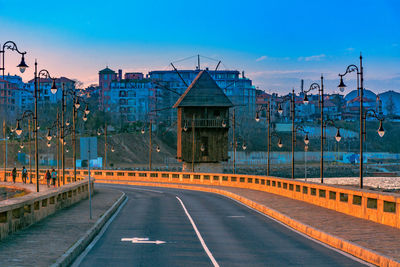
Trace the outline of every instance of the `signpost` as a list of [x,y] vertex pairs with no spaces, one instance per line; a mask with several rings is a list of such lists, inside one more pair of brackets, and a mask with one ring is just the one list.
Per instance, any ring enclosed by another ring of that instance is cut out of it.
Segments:
[[87,154],[86,156],[84,152],[81,160],[87,159],[88,163],[88,178],[89,206],[90,219],[92,219],[92,212],[91,187],[91,179],[90,175],[91,175],[90,171],[91,163],[90,165],[91,159],[96,159],[97,157],[97,141],[96,137],[90,137],[86,138],[81,138],[81,143],[88,148],[87,149]]

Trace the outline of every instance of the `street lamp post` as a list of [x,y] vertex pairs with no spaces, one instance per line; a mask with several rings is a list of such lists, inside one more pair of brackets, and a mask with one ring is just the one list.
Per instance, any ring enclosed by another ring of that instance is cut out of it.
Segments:
[[38,91],[40,87],[40,81],[41,77],[52,79],[53,81],[52,85],[51,90],[57,90],[55,82],[55,79],[52,78],[49,73],[46,69],[43,69],[38,72],[37,69],[37,61],[35,60],[34,82],[34,95],[35,103],[34,118],[33,116],[34,122],[34,130],[33,128],[35,135],[35,164],[36,170],[37,188],[37,192],[39,192],[39,165],[38,144],[38,95]]
[[[62,95],[61,104],[62,108],[61,113],[61,132],[62,154],[62,176],[63,184],[65,184],[65,163],[64,146],[65,140],[64,142],[65,136],[64,115],[66,107],[66,96],[69,95],[71,96],[73,101],[72,110],[72,139],[73,157],[74,183],[76,180],[76,124],[77,112],[81,105],[79,102],[80,98],[74,90],[65,88],[65,83],[62,83]],[[87,103],[81,99],[86,105],[84,112],[83,119],[85,121],[87,120],[87,116],[90,112]],[[52,88],[51,92],[54,94],[58,93],[57,92],[57,88]],[[70,124],[67,121],[68,125]]]
[[20,52],[18,49],[17,45],[12,41],[8,41],[4,43],[2,47],[2,50],[0,50],[0,54],[2,54],[2,66],[0,69],[2,72],[3,79],[4,79],[5,67],[5,53],[6,49],[8,49],[12,51],[15,51],[21,55],[21,61],[19,65],[17,66],[20,70],[21,74],[22,72],[23,74],[28,66],[25,62],[24,55],[25,57],[26,52]]
[[[359,59],[360,61],[359,66],[352,64],[347,67],[345,73],[341,74],[339,72],[340,82],[338,88],[343,92],[346,87],[343,81],[343,77],[348,74],[352,72],[356,72],[357,80],[357,88],[359,95],[360,99],[359,116],[360,123],[359,134],[359,187],[363,189],[363,145],[365,130],[364,126],[366,114],[365,115],[363,110],[364,94],[364,89],[363,82],[364,80],[363,73],[362,56],[361,53]],[[378,134],[382,137],[384,135],[383,127],[378,129],[378,133],[383,133],[383,134]],[[382,126],[382,120],[380,118],[380,126]]]
[[[4,80],[5,72],[5,53],[7,49],[13,51],[15,51],[21,55],[21,61],[19,65],[17,66],[20,70],[21,74],[22,72],[23,74],[28,66],[25,62],[24,55],[25,57],[26,52],[20,52],[15,42],[11,41],[8,41],[3,44],[1,51],[0,49],[0,54],[2,54],[2,64],[0,68],[1,71],[2,69],[2,77]],[[5,145],[4,146],[4,181],[6,181],[6,175],[7,161],[6,163],[7,154],[6,150],[7,144],[7,139],[5,135],[5,130],[6,132],[5,125],[5,120],[3,120],[3,132]]]
[[[291,130],[292,134],[292,150],[291,175],[293,180],[294,178],[294,162],[295,136],[296,129],[295,128],[295,92],[293,87],[292,92],[292,96],[286,97],[283,100],[283,102],[289,100],[291,105],[291,111],[290,109],[291,114],[292,124]],[[279,115],[283,113],[283,108],[282,110],[281,104],[279,104],[278,111]]]
[[4,146],[4,182],[8,181],[7,180],[6,178],[7,174],[6,176],[7,166],[7,144],[6,127],[6,123],[4,119],[3,121],[3,130]]
[[320,139],[321,140],[320,147],[320,175],[321,183],[323,183],[324,179],[324,140],[324,115],[323,111],[324,107],[324,92],[323,75],[321,75],[321,81],[320,85],[317,83],[313,83],[311,84],[309,89],[304,92],[305,93],[304,100],[304,104],[307,105],[308,103],[307,93],[313,90],[317,89],[319,93],[319,102],[318,100],[320,111],[320,126],[321,130]]
[[262,107],[256,114],[256,118],[254,119],[258,122],[260,120],[259,116],[259,112],[263,109],[267,110],[266,111],[266,115],[267,131],[267,176],[271,175],[270,174],[270,156],[271,138],[270,126],[271,122],[271,104],[269,99],[266,107]]

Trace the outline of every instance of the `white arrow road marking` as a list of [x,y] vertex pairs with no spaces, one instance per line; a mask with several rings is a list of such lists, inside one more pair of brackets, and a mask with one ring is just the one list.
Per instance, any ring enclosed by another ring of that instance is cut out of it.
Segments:
[[203,248],[210,259],[214,267],[219,267],[219,265],[208,248],[206,244],[196,226],[192,218],[188,212],[186,208],[181,199],[177,196],[176,197],[182,206],[182,207],[184,210],[195,231],[197,236],[200,241]]
[[121,238],[121,241],[128,241],[133,243],[137,243],[152,244],[163,244],[167,242],[163,241],[157,240],[153,241],[150,241],[149,238],[139,238],[135,237],[133,238]]

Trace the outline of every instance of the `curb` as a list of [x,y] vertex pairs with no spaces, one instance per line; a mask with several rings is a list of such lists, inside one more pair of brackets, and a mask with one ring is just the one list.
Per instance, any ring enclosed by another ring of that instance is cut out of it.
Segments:
[[126,198],[126,194],[124,192],[120,197],[102,216],[78,241],[61,256],[57,259],[55,263],[50,266],[53,267],[60,267],[69,266],[78,255],[83,252],[94,238],[100,231],[104,225],[115,212],[123,202]]
[[295,230],[332,247],[345,252],[360,259],[378,266],[400,267],[400,263],[391,258],[378,253],[358,245],[349,241],[344,240],[338,237],[331,235],[295,220],[273,209],[267,207],[244,197],[225,190],[196,186],[184,185],[177,185],[158,183],[144,182],[123,182],[97,181],[98,183],[113,184],[123,184],[145,186],[165,187],[208,192],[220,194],[240,202],[249,207],[271,217]]

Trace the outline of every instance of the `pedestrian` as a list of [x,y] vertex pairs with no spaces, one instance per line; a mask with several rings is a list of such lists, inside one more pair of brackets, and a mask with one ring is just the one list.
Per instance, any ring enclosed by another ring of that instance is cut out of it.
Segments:
[[45,176],[45,178],[47,182],[47,186],[50,187],[50,182],[51,176],[49,170],[47,170]]
[[21,174],[22,172],[22,179],[23,183],[26,183],[27,179],[27,171],[25,167],[26,166],[23,166],[22,170]]
[[12,177],[13,183],[15,183],[17,172],[16,167],[14,167],[12,171]]
[[54,186],[55,188],[57,176],[57,173],[53,167],[51,174],[53,188]]

